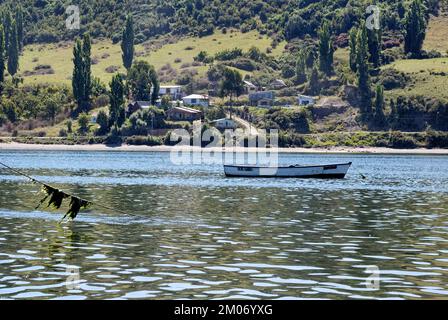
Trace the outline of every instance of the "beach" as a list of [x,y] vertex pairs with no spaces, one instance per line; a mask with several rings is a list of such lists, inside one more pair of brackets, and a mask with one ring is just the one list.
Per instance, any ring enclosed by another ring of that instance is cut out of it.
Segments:
[[258,148],[260,149],[238,147],[234,148],[212,148],[202,149],[195,147],[151,146],[140,146],[130,145],[110,146],[102,144],[74,145],[52,144],[29,144],[10,142],[12,143],[0,143],[0,150],[46,151],[98,151],[102,152],[106,151],[121,152],[161,152],[184,151],[192,151],[234,152],[272,152],[277,149],[279,153],[317,154],[345,154],[349,153],[358,154],[384,154],[399,155],[403,154],[434,155],[448,155],[448,149],[427,149],[423,148],[409,149],[397,149],[377,147],[347,147],[343,146],[337,147],[313,148],[286,148],[270,149]]

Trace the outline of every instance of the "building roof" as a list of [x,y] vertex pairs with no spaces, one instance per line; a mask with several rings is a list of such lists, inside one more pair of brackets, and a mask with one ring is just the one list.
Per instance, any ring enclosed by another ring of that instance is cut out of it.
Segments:
[[193,114],[198,114],[202,113],[201,111],[194,109],[186,107],[179,107],[177,106],[172,108],[167,112],[172,112],[176,111],[177,112],[181,112]]
[[182,99],[204,99],[208,100],[209,99],[208,96],[196,94],[192,94],[192,95],[187,96]]
[[160,88],[165,88],[163,89],[170,88],[182,88],[182,86],[178,85],[163,85],[165,86],[160,86]]
[[274,80],[271,84],[271,85],[276,86],[287,86],[285,82],[284,81],[280,79],[278,79]]
[[304,95],[299,94],[298,96],[299,98],[310,99],[314,100],[315,98],[310,96]]
[[244,84],[246,84],[248,86],[252,87],[256,87],[254,84],[248,81],[244,80]]
[[136,101],[129,103],[133,105],[137,104],[140,108],[149,108],[151,106],[151,102],[149,101]]
[[221,118],[223,119],[218,119],[211,122],[213,123],[225,121],[229,121],[236,122],[232,119],[226,118]]

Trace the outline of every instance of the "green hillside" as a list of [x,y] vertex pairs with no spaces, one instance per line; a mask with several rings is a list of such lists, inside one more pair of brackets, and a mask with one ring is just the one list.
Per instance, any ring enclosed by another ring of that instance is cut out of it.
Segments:
[[[194,58],[200,51],[205,50],[210,54],[215,54],[220,51],[237,47],[246,51],[255,46],[264,52],[272,46],[272,39],[262,35],[255,31],[244,33],[237,31],[224,34],[220,32],[212,35],[199,38],[193,37],[186,37],[178,40],[173,43],[163,45],[159,48],[153,48],[146,44],[136,45],[136,54],[139,60],[146,60],[158,70],[169,64],[178,75],[183,71],[197,72],[198,77],[203,77],[208,69],[205,65],[194,65]],[[73,42],[62,42],[57,44],[36,44],[26,46],[21,61],[21,71],[25,84],[41,83],[62,84],[70,84],[73,65],[71,61],[73,46]],[[93,75],[101,79],[104,83],[108,83],[115,72],[125,72],[122,62],[120,44],[114,44],[109,40],[100,40],[93,44],[92,56],[94,63],[93,68]],[[281,43],[269,54],[276,58],[284,51],[285,43]],[[45,65],[47,71],[39,71]]]
[[[189,123],[171,123],[162,109],[168,109],[170,101],[163,100],[164,107],[131,116],[123,114],[122,120],[111,122],[111,89],[109,85],[112,78],[122,77],[123,84],[121,108],[133,97],[130,77],[123,65],[121,43],[126,16],[133,16],[135,41],[134,66],[136,61],[147,62],[155,71],[153,79],[144,83],[182,85],[186,93],[206,93],[211,95],[213,107],[207,111],[209,122],[231,111],[251,121],[256,127],[282,130],[282,145],[330,146],[334,145],[403,146],[448,146],[446,134],[428,142],[426,132],[448,131],[448,38],[444,35],[448,29],[448,6],[445,0],[373,1],[337,0],[261,1],[214,0],[120,1],[98,0],[94,1],[24,0],[21,4],[23,8],[23,45],[16,74],[8,56],[15,57],[10,45],[4,52],[8,59],[0,102],[0,136],[74,139],[79,135],[101,142],[104,136],[147,136],[152,129],[157,129],[157,136],[143,139],[147,143],[162,143],[164,134],[176,127],[190,128]],[[86,103],[83,107],[77,91],[72,89],[74,41],[87,33],[91,35],[92,43],[90,57],[92,86]],[[270,109],[255,107],[247,94],[242,92],[242,79],[253,82],[259,89],[274,90],[275,98]],[[1,22],[6,28],[6,41],[14,29],[12,21],[20,20],[20,8],[15,1],[0,2]],[[366,7],[374,3],[381,8],[381,33],[369,32],[365,26]],[[70,3],[80,7],[81,30],[67,30],[65,9]],[[405,28],[420,27],[425,36],[416,51],[405,47],[412,40]],[[313,107],[298,106],[297,94],[312,95],[318,104]],[[416,7],[420,9],[415,26],[408,23],[411,10]],[[223,90],[226,77],[231,80],[235,93]],[[286,86],[278,88],[271,85],[280,78]],[[103,120],[86,125],[90,116],[98,117]],[[350,31],[355,31],[355,48],[351,46]],[[377,132],[408,132],[386,136]],[[366,51],[362,56],[358,51],[364,42]],[[360,70],[366,70],[364,87]],[[353,141],[347,132],[356,133]],[[419,131],[419,136],[407,136]],[[154,117],[158,119],[154,128]]]
[[[20,4],[24,7],[27,30],[25,42],[55,42],[71,39],[88,30],[94,38],[105,37],[118,41],[126,14],[131,13],[135,17],[137,33],[136,40],[140,43],[155,36],[166,35],[187,35],[202,36],[212,34],[216,29],[229,28],[236,28],[244,31],[255,30],[279,39],[299,37],[308,34],[315,36],[318,28],[324,18],[331,21],[335,33],[348,32],[364,15],[365,9],[369,4],[378,3],[388,12],[395,12],[384,17],[384,23],[392,29],[398,28],[399,14],[402,0],[375,1],[371,0],[294,0],[278,0],[274,1],[258,0],[158,0],[154,1],[142,0],[125,1],[105,0],[21,0]],[[78,31],[67,30],[65,26],[66,8],[70,5],[79,5],[82,28]],[[10,0],[3,0],[1,7],[16,6],[18,1]],[[436,10],[438,1],[426,0],[427,5],[431,11]]]

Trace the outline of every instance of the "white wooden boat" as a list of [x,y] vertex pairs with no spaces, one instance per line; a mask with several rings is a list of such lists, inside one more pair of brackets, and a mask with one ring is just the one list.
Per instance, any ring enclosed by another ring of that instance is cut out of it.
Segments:
[[351,163],[340,164],[318,165],[313,165],[305,166],[297,165],[278,167],[271,167],[247,166],[224,165],[224,169],[226,177],[265,177],[288,178],[310,178],[333,179],[344,179],[352,163]]

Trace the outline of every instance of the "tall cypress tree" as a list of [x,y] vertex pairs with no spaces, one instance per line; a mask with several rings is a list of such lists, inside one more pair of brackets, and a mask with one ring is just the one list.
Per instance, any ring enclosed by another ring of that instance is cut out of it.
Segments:
[[22,51],[23,47],[24,36],[23,17],[23,8],[20,6],[19,6],[16,11],[15,19],[17,24],[17,34],[19,49],[19,51]]
[[126,23],[125,27],[123,31],[121,47],[122,51],[122,54],[123,64],[128,71],[131,67],[133,62],[134,54],[134,32],[133,19],[131,15],[128,15],[126,19]]
[[13,21],[11,27],[9,42],[8,51],[8,71],[11,76],[13,76],[17,73],[19,66],[19,49],[18,45],[17,26],[15,21]]
[[331,75],[333,71],[333,57],[334,51],[333,44],[331,39],[331,35],[329,23],[326,21],[324,21],[319,31],[319,69],[327,75]]
[[363,112],[368,115],[371,111],[371,106],[372,102],[371,100],[370,77],[369,63],[368,40],[367,29],[365,23],[362,23],[358,31],[357,38],[357,62],[358,84],[358,88],[360,92],[361,98],[361,107]]
[[298,54],[298,57],[296,63],[296,83],[301,84],[307,81],[306,69],[306,59],[307,55],[305,50],[301,49]]
[[370,54],[369,58],[369,62],[376,68],[377,68],[381,65],[381,61],[382,31],[373,29],[374,30],[368,30],[368,45]]
[[73,60],[74,66],[72,80],[72,84],[73,94],[77,103],[78,107],[81,111],[87,111],[90,107],[91,92],[92,88],[91,77],[91,45],[90,36],[87,34],[85,34],[82,41],[79,39],[76,40],[73,52]]
[[0,95],[1,93],[3,88],[3,84],[5,79],[4,74],[6,66],[5,47],[5,43],[3,26],[0,23]]
[[312,95],[318,95],[320,92],[319,73],[317,66],[315,64],[312,69],[309,82],[309,90]]
[[384,90],[382,86],[381,85],[377,85],[376,89],[375,106],[375,122],[377,126],[384,126],[386,118],[385,119],[384,110]]
[[92,86],[91,63],[91,40],[90,36],[87,32],[83,37],[83,46],[82,50],[84,66],[84,79],[85,83],[84,88],[84,103],[83,108],[86,112],[90,108],[91,98]]
[[72,80],[72,84],[73,94],[77,104],[79,108],[81,108],[84,100],[85,84],[84,76],[85,76],[84,70],[83,51],[81,39],[77,39],[73,51],[73,60],[74,66]]
[[349,63],[350,67],[353,72],[357,72],[357,53],[356,49],[357,41],[357,36],[358,30],[354,27],[350,30],[349,37],[349,44],[350,50]]
[[124,99],[125,91],[125,87],[122,78],[120,74],[115,74],[110,83],[110,94],[109,92],[110,101],[109,112],[110,116],[109,121],[110,119],[110,126],[114,126],[121,127],[125,120]]
[[404,21],[404,25],[405,29],[404,34],[405,42],[404,47],[405,53],[409,53],[416,56],[420,54],[426,34],[426,26],[425,9],[423,4],[421,0],[413,0],[408,11],[407,12]]
[[12,26],[12,18],[9,10],[6,10],[4,13],[3,21],[5,37],[5,45],[6,51],[8,54],[8,50],[10,41],[10,33]]

